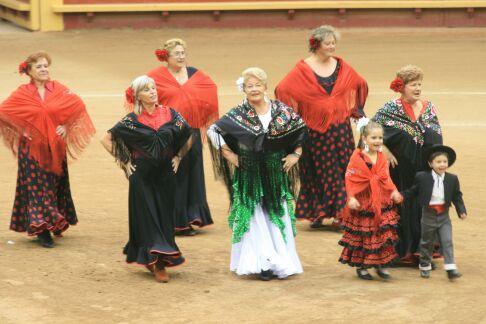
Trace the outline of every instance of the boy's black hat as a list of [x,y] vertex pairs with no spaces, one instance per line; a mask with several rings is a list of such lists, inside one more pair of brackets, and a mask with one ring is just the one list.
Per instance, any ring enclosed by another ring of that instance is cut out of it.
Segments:
[[424,152],[424,160],[426,167],[430,169],[430,167],[428,163],[432,154],[438,152],[443,152],[447,154],[448,156],[448,163],[449,167],[453,165],[456,160],[456,154],[454,150],[451,147],[439,144],[434,144],[426,150]]

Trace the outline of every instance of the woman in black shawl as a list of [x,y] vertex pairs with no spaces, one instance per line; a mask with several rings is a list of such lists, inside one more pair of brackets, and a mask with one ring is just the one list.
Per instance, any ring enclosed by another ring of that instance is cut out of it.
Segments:
[[146,76],[142,76],[135,79],[127,92],[127,102],[133,106],[133,111],[127,115],[111,129],[106,134],[102,141],[104,146],[116,159],[125,172],[129,181],[129,239],[124,249],[127,262],[145,265],[150,271],[155,273],[155,279],[159,282],[166,282],[170,279],[165,268],[183,263],[184,259],[175,242],[174,235],[174,188],[176,184],[176,174],[180,161],[190,148],[192,141],[190,129],[184,120],[174,109],[157,105],[157,93],[153,79]]
[[229,219],[229,224],[233,232],[230,269],[239,275],[258,274],[262,280],[269,280],[274,276],[280,278],[303,272],[295,247],[295,222],[293,202],[296,190],[298,177],[297,163],[302,151],[302,146],[306,133],[306,128],[301,118],[289,107],[278,101],[266,99],[265,94],[267,77],[264,71],[258,68],[249,68],[243,72],[242,88],[246,95],[244,102],[232,109],[208,129],[208,135],[212,142],[211,150],[216,173],[223,178],[230,194],[231,205]]

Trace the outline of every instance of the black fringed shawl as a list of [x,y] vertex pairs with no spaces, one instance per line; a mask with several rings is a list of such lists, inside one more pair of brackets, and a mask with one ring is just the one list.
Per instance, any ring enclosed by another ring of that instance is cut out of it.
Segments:
[[162,125],[157,131],[139,122],[135,113],[130,113],[121,119],[114,127],[109,130],[112,136],[112,153],[117,161],[126,173],[125,166],[126,162],[133,162],[134,157],[146,159],[151,165],[155,166],[163,164],[169,165],[172,158],[177,154],[184,156],[188,151],[192,143],[190,128],[181,115],[171,108],[171,120]]
[[[287,201],[298,194],[299,175],[297,163],[287,175],[284,171],[282,158],[302,145],[308,130],[301,118],[289,107],[279,101],[271,101],[271,121],[266,132],[256,112],[246,100],[241,104],[232,109],[215,123],[215,131],[222,136],[231,150],[238,155],[239,167],[234,169],[223,156],[220,143],[215,143],[220,149],[216,149],[210,145],[216,177],[223,180],[229,190],[232,205],[229,220],[234,233],[233,242],[237,242],[248,228],[250,219],[256,205],[261,203],[264,210],[270,215],[270,219],[282,229],[283,225],[280,218],[283,214],[283,208],[282,200]],[[235,229],[234,223],[238,223]]]

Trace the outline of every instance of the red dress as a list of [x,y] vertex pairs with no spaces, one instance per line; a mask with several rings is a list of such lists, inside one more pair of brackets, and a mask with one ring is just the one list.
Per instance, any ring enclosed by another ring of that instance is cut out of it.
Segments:
[[360,210],[351,210],[346,205],[341,222],[344,233],[339,243],[343,248],[339,261],[348,265],[365,268],[389,265],[397,259],[398,255],[395,251],[395,245],[398,239],[396,230],[399,218],[391,197],[392,192],[396,190],[388,172],[388,163],[383,153],[379,152],[375,165],[360,149],[356,149],[351,158],[346,173],[346,189],[348,197],[355,197],[360,204]]

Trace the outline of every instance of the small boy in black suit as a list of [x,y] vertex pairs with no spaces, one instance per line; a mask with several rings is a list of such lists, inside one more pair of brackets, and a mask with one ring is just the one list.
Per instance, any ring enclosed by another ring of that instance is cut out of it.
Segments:
[[420,205],[422,209],[420,250],[420,262],[419,266],[421,277],[426,278],[430,277],[432,253],[434,241],[436,237],[436,232],[438,235],[442,253],[444,257],[444,266],[448,277],[451,281],[459,278],[462,274],[457,271],[457,267],[454,260],[452,234],[452,227],[449,215],[449,208],[452,202],[460,219],[465,219],[467,216],[466,210],[460,189],[459,181],[456,175],[446,172],[447,168],[455,162],[456,158],[456,153],[452,148],[442,145],[433,145],[430,149],[426,151],[424,157],[428,164],[431,170],[427,171],[418,172],[415,177],[414,185],[403,193],[405,197],[418,196]]

